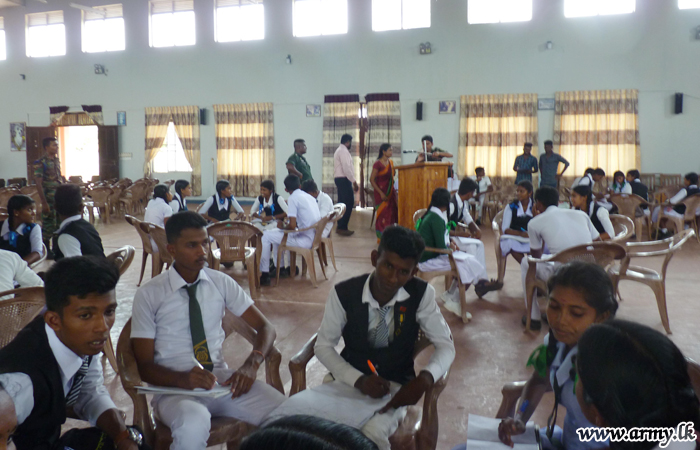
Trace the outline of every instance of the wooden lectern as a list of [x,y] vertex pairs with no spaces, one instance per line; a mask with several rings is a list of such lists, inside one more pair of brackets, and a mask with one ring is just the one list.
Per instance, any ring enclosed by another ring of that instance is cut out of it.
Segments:
[[433,191],[439,187],[447,188],[448,168],[451,163],[443,162],[421,162],[397,167],[398,173],[398,183],[399,187],[398,194],[398,224],[409,229],[414,229],[413,219],[413,215],[417,210],[425,208],[429,205]]

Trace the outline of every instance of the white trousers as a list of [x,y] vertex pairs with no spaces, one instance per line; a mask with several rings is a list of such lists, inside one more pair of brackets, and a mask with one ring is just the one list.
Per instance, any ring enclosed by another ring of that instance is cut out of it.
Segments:
[[[181,395],[167,395],[154,398],[153,406],[158,418],[171,429],[173,440],[170,450],[203,450],[207,447],[212,417],[229,417],[238,419],[250,424],[257,426],[276,408],[285,400],[285,396],[271,386],[259,381],[255,381],[249,392],[241,397],[234,399],[227,395],[218,398],[196,397]],[[228,370],[229,376],[234,371]]]
[[530,253],[530,248],[529,243],[521,242],[517,240],[505,237],[502,236],[500,240],[500,248],[503,256],[506,256],[512,252],[525,253]]
[[[677,212],[674,209],[670,208],[664,212],[664,215],[668,217],[683,217],[684,215]],[[654,210],[652,214],[652,222],[656,223],[658,219],[660,212],[660,206],[657,206]]]
[[459,250],[469,254],[475,256],[479,262],[484,268],[486,267],[485,256],[485,251],[483,242],[481,240],[472,238],[465,238],[451,237],[452,241],[456,244]]
[[[545,262],[543,263],[537,263],[536,268],[536,278],[546,282],[561,263],[555,263]],[[526,279],[529,266],[528,259],[523,257],[521,264],[521,275],[525,308],[527,308],[527,298]],[[531,320],[541,320],[541,314],[537,299],[537,294],[536,290],[533,294],[533,305],[531,313]]]
[[[260,271],[267,274],[269,271],[270,249],[272,245],[272,254],[277,255],[279,245],[284,237],[283,231],[279,229],[268,230],[263,232],[262,243],[262,249],[260,265]],[[310,248],[313,243],[314,236],[300,233],[289,234],[287,241],[287,245],[297,247]],[[282,255],[282,261],[277,261],[275,266],[279,269],[287,266],[284,264],[285,256],[288,252]]]
[[[485,268],[475,256],[464,252],[459,251],[453,253],[456,265],[460,275],[460,279],[463,284],[474,284],[481,280],[488,280],[488,275]],[[449,255],[439,255],[439,256],[428,260],[419,264],[419,269],[424,272],[450,270],[450,266]]]

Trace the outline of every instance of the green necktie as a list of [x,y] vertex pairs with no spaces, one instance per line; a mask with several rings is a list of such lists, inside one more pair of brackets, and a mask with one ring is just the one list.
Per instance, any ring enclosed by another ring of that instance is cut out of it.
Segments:
[[210,356],[205,333],[201,309],[196,297],[196,289],[199,281],[185,287],[189,297],[189,305],[190,327],[194,354],[196,361],[200,363],[207,371],[213,371],[213,363]]

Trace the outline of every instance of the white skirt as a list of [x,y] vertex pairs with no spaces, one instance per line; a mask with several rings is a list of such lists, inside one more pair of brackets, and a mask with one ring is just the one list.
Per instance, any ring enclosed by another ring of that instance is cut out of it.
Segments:
[[[480,263],[476,257],[467,253],[461,251],[453,252],[453,256],[463,284],[474,284],[481,280],[488,280],[488,275],[484,266]],[[418,264],[419,269],[424,272],[439,271],[450,270],[450,266],[449,255],[441,255]]]
[[500,242],[500,246],[503,256],[507,256],[510,252],[526,253],[530,253],[530,247],[529,242],[524,242],[504,236],[501,236]]

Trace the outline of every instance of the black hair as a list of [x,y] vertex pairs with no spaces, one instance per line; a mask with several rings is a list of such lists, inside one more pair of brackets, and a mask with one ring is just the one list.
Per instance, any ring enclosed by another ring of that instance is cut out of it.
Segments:
[[418,232],[396,225],[392,225],[384,229],[382,233],[378,249],[379,255],[385,251],[389,251],[397,254],[400,258],[405,259],[409,258],[419,261],[425,248],[425,244],[423,238]]
[[229,181],[225,180],[220,180],[216,182],[215,188],[216,192],[221,196],[223,190],[230,186],[230,185]]
[[593,175],[602,176],[604,177],[606,175],[605,171],[601,168],[597,168],[593,171]]
[[159,184],[154,187],[153,194],[153,198],[159,198],[163,199],[166,203],[168,203],[167,199],[167,195],[169,192],[169,188],[167,185],[163,184]]
[[588,167],[590,168],[587,168],[584,172],[584,176],[588,174],[593,174],[595,171],[595,169]]
[[[438,187],[434,190],[431,197],[431,201],[422,217],[425,217],[430,211],[431,207],[435,207],[440,208],[445,207],[449,207],[450,199],[450,195],[449,191],[445,188]],[[460,186],[461,189],[461,183]]]
[[533,145],[533,144],[529,142],[525,142],[527,143],[524,143],[524,147],[532,147]]
[[553,147],[553,141],[551,140],[548,140],[544,141],[544,146],[548,145],[552,145]]
[[385,143],[380,146],[379,151],[378,158],[376,159],[381,159],[383,156],[385,151],[392,147],[391,144],[387,143]]
[[[534,188],[532,183],[527,180],[523,180],[517,183],[517,187],[522,187],[527,190],[528,193],[530,198],[532,200]],[[517,207],[519,201],[516,196],[516,198],[513,202],[516,206]]]
[[202,229],[207,227],[207,221],[199,214],[193,211],[180,211],[180,212],[173,214],[168,220],[165,225],[165,229],[167,241],[170,244],[174,244],[180,236],[182,231],[186,229]]
[[182,199],[182,190],[187,188],[190,184],[191,183],[186,180],[177,180],[175,184],[175,191]]
[[[621,171],[615,171],[613,175],[613,181],[612,185],[613,189],[617,188],[618,187],[623,187],[626,183],[625,174]],[[617,184],[617,177],[620,176],[623,178],[622,184],[620,185]]]
[[[609,427],[624,427],[628,429],[635,427],[675,427],[682,422],[692,422],[696,430],[700,428],[700,403],[692,386],[685,358],[676,345],[665,335],[641,324],[620,320],[614,320],[589,327],[579,340],[576,364],[583,391],[584,402],[594,405]],[[623,442],[610,442],[611,449],[649,450],[655,447],[659,442]]]
[[60,215],[68,217],[81,214],[83,210],[83,203],[82,192],[80,186],[72,184],[61,184],[56,188],[54,198],[56,212]]
[[296,139],[294,142],[294,147],[296,147],[296,145],[301,143],[301,144],[305,143],[305,140],[303,139]]
[[586,197],[586,203],[588,211],[590,211],[591,205],[593,201],[593,194],[590,186],[584,185],[580,185],[573,188],[572,191],[576,193],[581,196]]
[[263,187],[267,189],[273,193],[275,193],[275,185],[273,181],[271,180],[265,180],[261,182],[260,187]]
[[290,193],[300,188],[301,182],[300,178],[295,175],[288,175],[284,180],[285,189]]
[[9,225],[11,225],[10,229],[17,226],[14,222],[14,212],[21,210],[36,203],[30,196],[20,194],[12,196],[8,201],[7,206]]
[[42,145],[44,149],[50,145],[52,141],[53,142],[57,142],[57,138],[53,137],[47,137],[42,140]]
[[341,144],[344,144],[353,140],[352,136],[350,134],[343,134],[341,138]]
[[278,419],[253,432],[242,441],[240,450],[374,450],[378,450],[377,445],[368,438],[358,429],[322,418],[303,415],[293,415]]
[[634,179],[639,179],[640,177],[640,173],[638,170],[634,169],[630,170],[627,173],[628,177],[630,175],[634,177]]
[[56,312],[62,317],[63,311],[70,301],[69,296],[76,296],[83,299],[90,294],[104,294],[114,290],[120,277],[119,271],[115,264],[103,257],[89,256],[72,257],[64,258],[52,265],[45,275],[45,293],[47,310]]
[[696,185],[698,184],[698,180],[699,178],[697,173],[693,172],[689,172],[683,177],[691,183],[691,185]]
[[572,261],[558,267],[547,283],[548,289],[550,293],[558,286],[571,288],[581,293],[584,299],[589,306],[595,309],[598,315],[606,313],[610,313],[610,318],[613,318],[618,308],[618,303],[615,297],[615,292],[610,277],[603,268],[596,264],[582,261]]
[[475,172],[475,174],[478,174],[480,171],[485,173],[485,169],[484,168],[480,166],[481,167],[476,167]]
[[305,192],[310,194],[314,192],[318,191],[318,187],[314,180],[309,179],[309,180],[304,181],[304,182],[301,187],[301,189]]
[[434,143],[433,141],[433,137],[430,135],[425,135],[421,138],[421,142],[426,141],[431,142],[429,143]]
[[468,177],[461,180],[458,190],[458,195],[464,195],[469,192],[473,192],[477,190],[478,186],[477,182],[471,178]]
[[559,196],[557,189],[547,186],[542,186],[535,192],[535,202],[539,202],[543,204],[546,208],[550,206],[558,206]]

